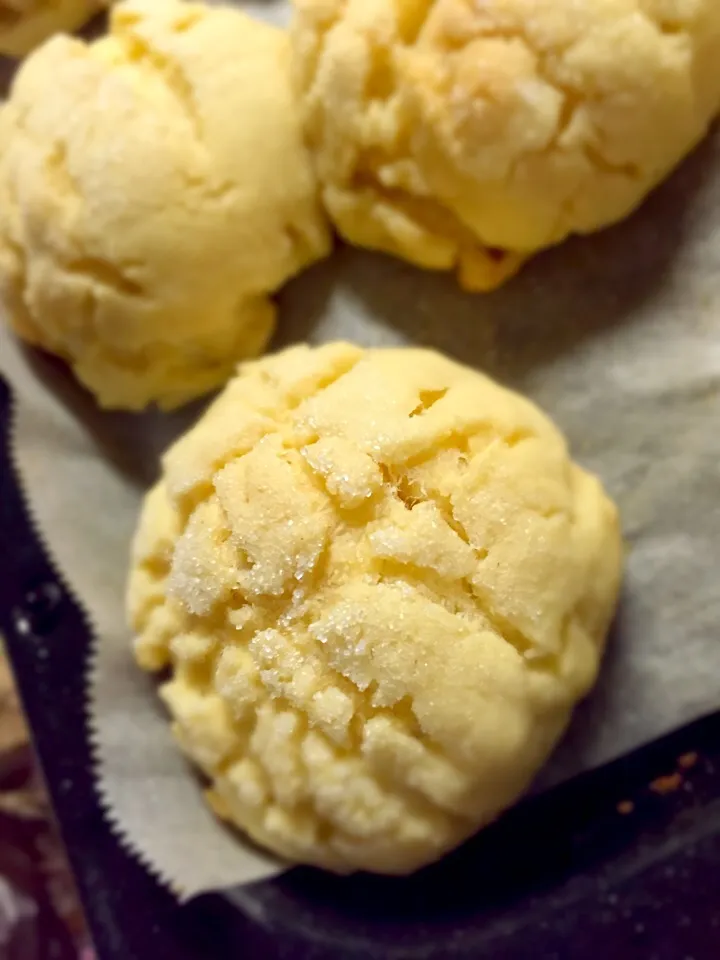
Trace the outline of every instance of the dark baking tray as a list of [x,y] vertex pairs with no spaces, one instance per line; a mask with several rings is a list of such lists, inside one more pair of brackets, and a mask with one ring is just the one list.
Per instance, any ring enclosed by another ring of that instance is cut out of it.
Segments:
[[35,532],[9,462],[10,391],[0,378],[0,624],[34,734],[34,739],[101,960],[212,960],[218,958],[318,960],[447,957],[504,960],[607,960],[608,956],[649,960],[717,960],[720,956],[720,713],[710,716],[609,765],[524,802],[440,864],[407,880],[361,876],[341,879],[308,869],[295,869],[277,879],[240,890],[233,899],[209,894],[182,906],[115,839],[104,816],[94,785],[84,699],[90,632],[82,612],[52,566]]

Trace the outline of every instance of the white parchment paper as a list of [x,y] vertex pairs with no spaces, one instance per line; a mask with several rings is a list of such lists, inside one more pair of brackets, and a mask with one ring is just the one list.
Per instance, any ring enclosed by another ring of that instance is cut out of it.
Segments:
[[[720,137],[716,134],[625,224],[592,238],[574,241],[536,259],[509,286],[489,296],[462,295],[450,278],[423,273],[387,258],[341,248],[332,260],[313,269],[283,291],[278,347],[297,340],[351,339],[369,345],[415,342],[435,347],[524,391],[542,405],[566,432],[578,461],[600,474],[620,505],[628,547],[627,582],[600,682],[578,713],[567,737],[538,782],[541,788],[620,755],[720,705]],[[6,329],[0,327],[0,371],[11,381],[17,401],[15,456],[37,521],[60,566],[96,625],[97,640],[91,694],[98,774],[111,819],[125,841],[184,898],[203,890],[259,879],[282,867],[215,823],[202,802],[198,784],[175,749],[149,680],[133,665],[122,605],[128,546],[142,494],[157,473],[159,452],[199,413],[202,403],[173,415],[103,414],[60,364],[21,348]],[[244,5],[263,15],[284,16],[286,4],[258,2]]]

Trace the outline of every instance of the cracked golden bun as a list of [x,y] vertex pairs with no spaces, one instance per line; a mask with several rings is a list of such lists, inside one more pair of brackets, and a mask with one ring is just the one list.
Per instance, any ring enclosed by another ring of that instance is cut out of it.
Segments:
[[149,671],[168,671],[160,689],[180,745],[209,781],[208,799],[217,813],[283,858],[343,872],[359,869],[401,875],[434,861],[500,813],[523,791],[565,728],[573,707],[594,682],[618,592],[622,552],[616,510],[597,480],[572,463],[561,434],[532,403],[471,369],[421,349],[368,349],[335,343],[315,348],[300,346],[243,366],[199,423],[165,454],[161,479],[146,499],[133,547],[128,603],[138,663]]
[[137,409],[154,402],[164,407],[174,407],[227,381],[239,360],[261,353],[274,327],[275,308],[269,296],[305,266],[329,252],[329,232],[321,210],[310,162],[302,141],[297,104],[292,90],[288,35],[232,9],[166,0],[139,0],[114,7],[109,35],[91,43],[58,36],[27,58],[0,115],[0,306],[22,338],[66,359],[103,406]]
[[491,290],[512,275],[529,256],[574,234],[586,234],[625,218],[697,143],[720,108],[720,2],[712,0],[296,0],[293,39],[296,79],[303,97],[306,134],[321,182],[324,202],[340,233],[353,244],[386,251],[429,269],[456,271],[462,286],[470,290]]

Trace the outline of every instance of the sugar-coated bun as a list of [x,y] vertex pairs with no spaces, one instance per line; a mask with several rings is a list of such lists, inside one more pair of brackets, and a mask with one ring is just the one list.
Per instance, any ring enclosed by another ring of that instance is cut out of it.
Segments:
[[161,689],[180,745],[211,781],[209,798],[216,811],[281,856],[343,872],[361,869],[402,874],[431,862],[493,818],[522,792],[564,729],[572,708],[594,681],[618,590],[622,553],[616,511],[597,480],[570,462],[563,437],[532,403],[488,378],[432,352],[416,349],[365,350],[338,342],[317,348],[300,346],[245,366],[194,428],[166,453],[161,480],[147,497],[133,549],[128,601],[138,662],[147,670],[171,669]]
[[698,141],[720,108],[720,2],[714,0],[321,0],[297,0],[293,37],[297,81],[303,96],[307,138],[315,156],[326,206],[341,233],[353,243],[394,253],[426,268],[457,271],[462,286],[486,291],[504,281],[532,254],[569,236],[594,231],[626,217]]
[[238,360],[261,352],[273,330],[275,309],[268,296],[304,266],[329,252],[329,237],[301,132],[291,81],[289,41],[285,33],[233,9],[171,0],[137,0],[114,8],[109,35],[91,43],[58,36],[34,53],[21,68],[8,103],[0,112],[0,309],[25,339],[65,358],[104,406],[138,409],[154,401],[169,408],[220,385],[231,375]]

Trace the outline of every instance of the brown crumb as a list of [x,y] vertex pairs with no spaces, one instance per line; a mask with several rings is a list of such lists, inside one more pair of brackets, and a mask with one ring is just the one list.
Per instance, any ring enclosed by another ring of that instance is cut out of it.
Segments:
[[684,770],[690,769],[696,765],[699,759],[697,752],[689,752],[682,755],[678,758],[678,765]]
[[628,800],[626,800],[618,803],[616,808],[619,814],[626,816],[634,812],[635,806],[633,802]]
[[682,784],[682,775],[678,772],[669,775],[659,777],[650,783],[650,789],[655,793],[661,795],[666,795],[674,792],[678,790]]

